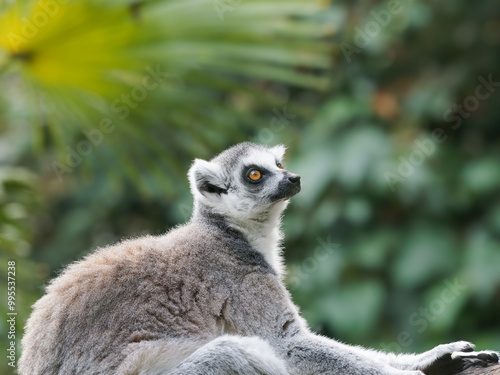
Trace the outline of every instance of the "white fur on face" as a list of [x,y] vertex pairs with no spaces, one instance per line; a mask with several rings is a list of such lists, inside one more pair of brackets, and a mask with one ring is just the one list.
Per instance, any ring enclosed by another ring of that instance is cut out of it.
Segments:
[[[199,159],[195,160],[189,172],[189,177],[192,193],[196,201],[204,204],[224,216],[232,217],[236,219],[261,219],[261,215],[270,210],[269,198],[277,191],[279,181],[284,178],[285,171],[277,167],[277,163],[281,163],[285,150],[285,146],[279,145],[272,148],[260,148],[250,149],[248,153],[237,162],[231,170],[227,170],[224,165]],[[270,171],[267,177],[261,184],[251,186],[242,181],[244,168],[252,166]],[[200,175],[205,181],[227,191],[223,194],[217,194],[200,191],[197,185]]]
[[[263,219],[262,215],[266,215],[275,203],[270,203],[269,198],[277,191],[279,182],[284,178],[285,170],[278,168],[277,163],[281,163],[285,148],[283,146],[275,148],[267,149],[263,151],[259,149],[253,149],[244,156],[231,173],[232,188],[226,197],[221,197],[229,214],[234,217],[249,219]],[[242,180],[248,166],[269,171],[265,181],[254,186],[250,185]]]

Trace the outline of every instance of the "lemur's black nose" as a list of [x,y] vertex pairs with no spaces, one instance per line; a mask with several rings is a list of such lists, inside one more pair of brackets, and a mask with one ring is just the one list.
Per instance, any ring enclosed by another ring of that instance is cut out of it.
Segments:
[[289,177],[288,176],[289,181],[294,184],[296,184],[300,182],[300,176],[298,175],[293,175]]

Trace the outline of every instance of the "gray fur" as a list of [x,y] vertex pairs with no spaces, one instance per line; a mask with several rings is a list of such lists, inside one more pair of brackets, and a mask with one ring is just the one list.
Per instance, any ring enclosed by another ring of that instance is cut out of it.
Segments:
[[[273,148],[244,143],[232,147],[210,161],[196,160],[189,172],[191,187],[195,200],[193,216],[190,222],[161,236],[148,236],[128,240],[102,249],[71,265],[47,287],[46,293],[34,306],[22,343],[23,350],[19,365],[20,375],[63,374],[221,375],[228,374],[254,375],[319,374],[374,375],[434,374],[438,365],[441,373],[452,373],[479,358],[484,362],[498,361],[493,352],[471,353],[472,344],[464,342],[441,345],[423,354],[398,356],[346,345],[311,333],[281,280],[283,272],[280,251],[280,217],[290,198],[300,190],[297,176],[277,167],[285,148],[280,146]],[[258,184],[247,180],[246,169],[250,166],[261,168],[266,174]]]

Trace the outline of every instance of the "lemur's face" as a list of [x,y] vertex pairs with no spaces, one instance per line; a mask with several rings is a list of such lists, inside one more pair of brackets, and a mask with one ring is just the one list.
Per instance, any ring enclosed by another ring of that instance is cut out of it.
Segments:
[[200,159],[195,160],[189,174],[191,184],[191,188],[196,200],[212,208],[218,213],[225,215],[244,218],[256,217],[269,212],[275,205],[284,209],[289,199],[300,191],[300,177],[284,169],[282,160],[285,149],[282,145],[270,148],[243,142],[227,150],[208,162]]

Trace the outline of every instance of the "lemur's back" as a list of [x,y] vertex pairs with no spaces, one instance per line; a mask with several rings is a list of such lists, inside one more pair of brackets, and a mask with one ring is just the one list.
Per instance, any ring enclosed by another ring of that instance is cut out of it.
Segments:
[[128,351],[134,344],[166,338],[195,337],[201,340],[213,338],[223,333],[224,325],[217,318],[229,296],[233,285],[248,272],[270,272],[261,255],[250,248],[248,252],[241,252],[241,243],[238,237],[229,236],[216,228],[193,224],[188,224],[159,237],[149,236],[130,240],[102,249],[67,268],[62,275],[53,281],[47,289],[47,294],[34,305],[34,311],[28,322],[23,343],[24,352],[19,367],[21,374],[57,374],[74,373],[97,374],[108,373],[119,366]]

